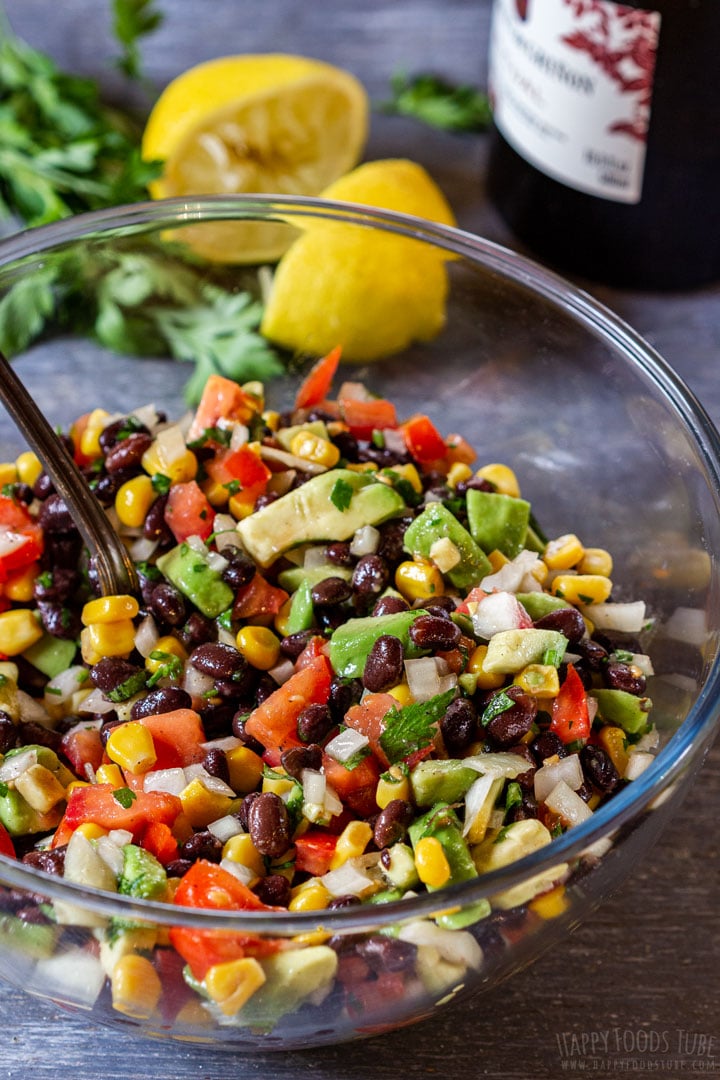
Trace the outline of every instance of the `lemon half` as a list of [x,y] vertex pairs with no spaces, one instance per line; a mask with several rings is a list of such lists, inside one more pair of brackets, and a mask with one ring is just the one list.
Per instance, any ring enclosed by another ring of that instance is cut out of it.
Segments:
[[[230,56],[195,66],[176,78],[162,93],[152,111],[143,136],[142,151],[144,159],[164,162],[163,175],[150,186],[154,198],[208,194],[267,193],[282,195],[315,195],[356,164],[367,138],[369,105],[365,90],[352,74],[319,60],[284,54]],[[293,234],[285,225],[220,223],[188,227],[182,237],[199,253],[221,262],[256,262],[276,259],[287,247]]]

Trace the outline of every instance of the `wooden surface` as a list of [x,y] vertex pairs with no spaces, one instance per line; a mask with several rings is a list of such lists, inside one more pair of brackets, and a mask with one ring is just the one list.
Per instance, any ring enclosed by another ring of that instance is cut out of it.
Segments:
[[[318,1080],[395,1080],[399,1077],[556,1078],[568,1072],[594,1071],[612,1075],[652,1073],[670,1079],[691,1074],[720,1077],[719,861],[717,816],[720,805],[720,749],[718,745],[668,832],[619,892],[562,945],[496,991],[419,1025],[362,1043],[286,1055],[239,1058],[199,1048],[154,1043],[104,1029],[2,986],[0,995],[4,1029],[0,1044],[0,1080],[75,1078],[205,1080],[314,1077]],[[228,52],[284,50],[305,53],[346,66],[361,78],[375,101],[385,99],[392,72],[432,70],[460,81],[484,83],[490,0],[318,0],[303,4],[280,0],[160,0],[167,22],[144,49],[148,73],[161,86],[188,65]],[[590,289],[648,337],[693,388],[715,421],[720,423],[720,287],[669,296]],[[483,198],[485,138],[448,136],[411,122],[374,115],[367,157],[408,156],[426,164],[451,199],[461,225],[507,243],[512,241]],[[14,29],[73,71],[100,77],[114,96],[123,94],[122,82],[112,70],[108,4],[99,0],[5,0]],[[671,1055],[684,1051],[682,1062],[660,1064],[652,1048],[667,1044]]]

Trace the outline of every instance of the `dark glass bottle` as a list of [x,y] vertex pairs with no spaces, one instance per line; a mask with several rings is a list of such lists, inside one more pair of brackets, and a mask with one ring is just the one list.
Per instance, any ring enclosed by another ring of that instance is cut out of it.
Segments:
[[685,289],[720,280],[720,0],[627,0],[622,4],[605,0],[495,0],[490,51],[490,90],[495,110],[495,126],[488,170],[488,193],[517,237],[540,258],[559,269],[610,285],[656,289]]

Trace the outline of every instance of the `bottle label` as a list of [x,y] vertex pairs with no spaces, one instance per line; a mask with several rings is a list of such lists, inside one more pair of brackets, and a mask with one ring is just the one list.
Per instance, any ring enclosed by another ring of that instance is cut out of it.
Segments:
[[634,8],[608,0],[495,0],[491,33],[489,85],[495,123],[507,142],[538,170],[572,188],[617,202],[638,203],[641,197],[655,65],[661,18],[658,11]]

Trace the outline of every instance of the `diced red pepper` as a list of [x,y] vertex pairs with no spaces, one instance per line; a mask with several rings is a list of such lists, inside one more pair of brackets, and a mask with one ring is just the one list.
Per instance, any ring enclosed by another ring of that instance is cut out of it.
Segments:
[[136,790],[127,807],[114,794],[115,790],[111,784],[93,784],[75,788],[71,791],[64,815],[53,838],[54,848],[68,842],[69,837],[78,826],[86,822],[91,822],[108,829],[126,829],[132,833],[134,840],[138,840],[151,821],[158,821],[171,825],[182,810],[182,803],[177,796],[165,792]]
[[443,459],[447,451],[445,441],[429,417],[423,414],[417,414],[402,424],[402,430],[407,448],[416,461],[426,464]]
[[0,822],[0,854],[10,858],[16,858],[16,854],[13,842],[11,837],[4,825]]
[[338,366],[342,351],[340,346],[336,346],[327,355],[316,362],[301,384],[296,395],[295,404],[295,409],[310,408],[319,404],[326,399]]
[[354,436],[361,439],[369,439],[374,430],[392,429],[397,427],[397,416],[394,405],[386,399],[375,399],[365,400],[350,398],[341,398],[339,401],[342,417]]
[[587,740],[591,729],[586,693],[581,678],[571,662],[567,668],[567,674],[558,694],[553,700],[550,730],[556,734],[564,743]]
[[326,639],[318,635],[313,635],[295,662],[296,670],[306,666],[310,663],[317,657],[324,654],[323,650],[327,644]]
[[290,595],[286,591],[276,586],[272,585],[257,571],[251,581],[237,592],[233,607],[233,618],[238,620],[255,618],[260,616],[277,614]]
[[445,458],[448,464],[461,463],[469,465],[473,463],[477,458],[477,454],[475,450],[467,441],[463,436],[454,433],[447,436],[445,440]]
[[242,489],[258,489],[257,494],[262,494],[272,474],[271,470],[264,464],[259,455],[246,444],[235,450],[226,450],[205,464],[205,468],[208,474],[216,483],[224,485],[237,481]]
[[179,856],[179,848],[178,843],[169,826],[162,822],[151,822],[143,832],[140,842],[142,847],[156,857],[161,864],[166,865],[176,860]]
[[323,768],[328,784],[334,789],[344,805],[361,817],[367,817],[377,812],[376,792],[381,768],[376,757],[371,753],[352,769],[323,753]]
[[42,528],[37,524],[24,507],[17,503],[11,498],[0,495],[0,581],[5,581],[15,571],[23,570],[41,557],[44,548]]
[[199,713],[191,709],[182,708],[173,711],[141,717],[138,722],[151,732],[158,762],[152,768],[159,769],[182,767],[202,761],[206,753],[201,744],[207,740]]
[[188,434],[188,440],[192,442],[200,437],[205,430],[216,427],[221,419],[231,422],[247,423],[258,410],[258,402],[237,383],[220,375],[211,375],[206,382],[201,399]]
[[337,835],[333,835],[323,830],[315,829],[310,829],[295,839],[296,856],[295,863],[296,871],[304,871],[316,876],[321,876],[329,871],[337,843]]
[[212,534],[215,511],[195,480],[176,484],[170,488],[164,512],[164,519],[179,544],[194,534],[205,540]]
[[326,704],[330,695],[331,670],[327,658],[321,654],[304,667],[298,670],[283,684],[259,705],[248,717],[245,723],[245,731],[267,748],[275,747],[281,749],[303,745],[297,734],[297,720],[301,711],[309,704]]

